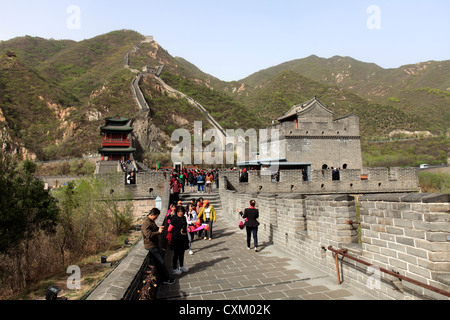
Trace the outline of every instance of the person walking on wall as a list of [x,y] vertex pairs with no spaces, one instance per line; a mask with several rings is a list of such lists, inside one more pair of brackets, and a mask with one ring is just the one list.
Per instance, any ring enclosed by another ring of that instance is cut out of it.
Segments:
[[175,178],[173,182],[170,186],[168,190],[173,189],[174,198],[173,200],[174,202],[178,202],[179,198],[179,195],[182,188],[182,186],[178,179],[179,178]]
[[192,170],[188,172],[188,179],[187,177],[190,187],[190,192],[194,192],[195,184],[196,181],[195,176]]
[[181,187],[181,192],[184,193],[185,177],[184,173],[181,173],[179,176],[179,180]]
[[[168,232],[172,233],[172,237],[170,245],[170,249],[174,251],[173,260],[173,274],[179,275],[183,272],[187,272],[190,270],[184,266],[184,259],[185,251],[189,249],[188,230],[184,207],[178,206],[176,209],[176,216],[172,218],[168,230]],[[177,267],[179,262],[179,268]]]
[[203,194],[204,191],[204,178],[202,174],[200,172],[197,177],[198,193],[200,192],[200,188]]
[[188,231],[189,249],[189,254],[193,255],[192,246],[192,242],[194,235],[194,233],[189,230],[191,228],[195,229],[195,225],[197,220],[197,214],[194,203],[190,203],[188,206],[188,210],[186,212],[186,218],[188,227]]
[[[198,220],[198,215],[202,209],[203,207],[203,203],[204,199],[201,197],[197,200],[196,204],[196,208],[195,209],[197,214],[197,218]],[[198,238],[201,238],[204,231],[205,230],[199,230],[197,233]]]
[[163,224],[164,229],[161,238],[161,249],[163,254],[164,260],[165,263],[168,269],[170,269],[172,265],[173,252],[170,248],[172,233],[169,233],[168,230],[171,220],[176,214],[176,210],[177,204],[175,203],[171,203],[169,209],[166,214]]
[[209,172],[206,176],[206,187],[208,194],[211,193],[212,189],[213,176],[211,172]]
[[246,227],[247,239],[247,249],[251,250],[250,249],[251,236],[253,235],[254,247],[255,252],[258,252],[258,238],[257,236],[259,223],[257,219],[259,218],[259,211],[255,207],[256,203],[255,200],[250,200],[250,207],[244,210],[244,213],[239,209],[236,210],[245,220],[244,226]]
[[176,281],[172,278],[171,278],[164,262],[164,258],[160,249],[160,245],[159,240],[164,228],[163,226],[158,227],[155,222],[160,214],[160,210],[156,208],[153,208],[144,220],[141,228],[143,236],[144,247],[148,252],[157,270],[159,276],[164,284],[172,284]]
[[206,235],[204,238],[206,241],[209,237],[210,242],[212,239],[212,235],[213,223],[216,219],[216,215],[214,207],[210,205],[208,200],[206,200],[205,202],[204,200],[204,205],[200,212],[198,214],[197,219],[199,219],[204,223],[208,224],[209,229],[206,233]]

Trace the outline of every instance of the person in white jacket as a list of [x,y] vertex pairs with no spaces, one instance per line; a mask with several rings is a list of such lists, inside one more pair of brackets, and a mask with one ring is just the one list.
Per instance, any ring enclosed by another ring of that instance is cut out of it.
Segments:
[[[188,230],[190,226],[193,226],[195,229],[195,225],[197,220],[197,214],[195,205],[191,203],[186,213],[185,214],[187,220]],[[191,245],[194,234],[195,233],[188,232],[189,248],[189,254],[193,255],[193,251],[191,249]]]

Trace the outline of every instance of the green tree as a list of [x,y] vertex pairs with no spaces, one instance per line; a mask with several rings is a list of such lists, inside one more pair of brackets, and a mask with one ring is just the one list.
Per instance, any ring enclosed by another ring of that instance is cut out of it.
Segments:
[[72,220],[73,214],[76,209],[79,205],[78,201],[76,197],[75,183],[73,181],[69,181],[67,185],[60,191],[61,195],[59,200],[60,206],[60,214],[58,222],[57,231],[55,238],[55,243],[58,247],[61,259],[61,264],[65,265],[67,253],[73,250],[75,246],[75,242],[74,240],[76,236],[74,233],[74,226]]
[[131,198],[121,192],[112,192],[110,187],[111,183],[102,179],[95,177],[90,177],[86,179],[80,179],[69,184],[55,193],[61,207],[61,212],[58,227],[58,232],[55,237],[60,251],[62,261],[77,259],[84,256],[95,253],[99,249],[104,249],[117,236],[129,230],[132,222],[132,213],[133,207],[131,202]]
[[8,155],[0,154],[0,252],[14,258],[15,264],[14,273],[16,284],[19,288],[24,287],[30,274],[30,268],[31,264],[29,260],[30,243],[34,236],[41,231],[48,233],[54,233],[59,213],[59,210],[56,199],[52,197],[48,190],[44,190],[44,183],[33,176],[36,170],[36,164],[27,160],[19,167],[15,161]]

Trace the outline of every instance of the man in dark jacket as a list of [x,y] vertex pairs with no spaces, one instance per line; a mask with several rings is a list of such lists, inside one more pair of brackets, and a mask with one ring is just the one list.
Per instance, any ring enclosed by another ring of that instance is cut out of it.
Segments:
[[164,284],[172,284],[176,281],[171,278],[164,262],[164,259],[161,253],[159,242],[160,235],[163,232],[164,226],[158,227],[155,222],[160,214],[160,210],[156,208],[153,208],[147,217],[145,217],[141,228],[143,236],[144,247],[148,252],[150,256],[152,261],[157,269],[159,275]]

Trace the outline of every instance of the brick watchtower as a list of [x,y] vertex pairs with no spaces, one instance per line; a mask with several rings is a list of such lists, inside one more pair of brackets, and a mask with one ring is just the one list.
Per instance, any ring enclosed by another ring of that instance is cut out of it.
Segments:
[[285,157],[287,162],[299,161],[310,164],[312,170],[316,170],[327,169],[332,167],[346,169],[362,169],[362,162],[360,138],[359,123],[359,118],[352,114],[332,120],[334,113],[328,109],[315,97],[311,100],[294,106],[282,116],[278,118],[279,124],[273,127],[280,130],[280,143],[281,147],[280,154]]
[[131,120],[116,115],[105,119],[105,126],[100,127],[102,139],[102,146],[98,150],[102,157],[102,161],[123,161],[132,160],[132,153],[136,151],[136,149],[132,147],[131,136],[133,129],[130,125]]

